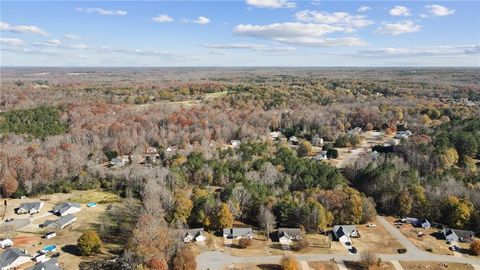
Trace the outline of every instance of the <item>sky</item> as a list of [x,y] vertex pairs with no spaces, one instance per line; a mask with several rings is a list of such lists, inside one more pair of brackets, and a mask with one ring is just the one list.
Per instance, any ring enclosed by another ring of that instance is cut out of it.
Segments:
[[1,0],[0,5],[0,66],[363,66],[480,66],[480,1],[344,1],[303,0],[166,1],[25,1]]

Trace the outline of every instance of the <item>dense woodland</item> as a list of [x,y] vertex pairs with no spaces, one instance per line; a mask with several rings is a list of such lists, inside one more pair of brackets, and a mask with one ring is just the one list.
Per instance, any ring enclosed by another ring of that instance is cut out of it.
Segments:
[[[180,228],[201,226],[213,233],[236,222],[243,222],[268,233],[278,226],[304,228],[307,233],[322,233],[334,224],[355,224],[369,222],[379,213],[397,216],[425,217],[435,222],[458,228],[480,231],[480,179],[478,168],[480,149],[480,74],[474,69],[225,69],[25,69],[2,69],[0,100],[0,187],[3,198],[101,187],[117,193],[128,200],[142,202],[111,216],[115,221],[101,233],[104,241],[116,234],[126,246],[117,261],[105,261],[89,267],[93,269],[137,269],[138,264],[147,269],[163,269],[177,265],[191,256],[183,247],[176,232]],[[345,133],[356,127],[392,134],[406,126],[415,134],[407,140],[402,140],[399,145],[374,147],[381,154],[376,158],[360,158],[342,171],[325,162],[308,159],[308,145],[300,145],[296,151],[284,141],[271,141],[269,131],[280,131],[288,137],[293,135],[306,142],[316,136],[330,142],[325,149],[358,145],[362,138]],[[149,147],[155,147],[160,155],[159,159],[142,164],[130,160],[126,166],[114,168],[102,165],[117,155],[143,155]],[[239,148],[224,147],[232,140],[242,140]]]

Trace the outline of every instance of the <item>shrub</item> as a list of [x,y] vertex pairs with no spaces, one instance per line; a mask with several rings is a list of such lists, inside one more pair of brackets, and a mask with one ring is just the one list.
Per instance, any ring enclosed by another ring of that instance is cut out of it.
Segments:
[[99,237],[95,231],[90,230],[85,232],[84,232],[80,238],[79,237],[77,245],[82,255],[87,256],[93,255],[94,254],[98,254],[100,251],[102,243]]
[[296,258],[292,255],[286,255],[282,258],[281,263],[281,269],[284,270],[297,270],[301,269],[300,264]]
[[480,240],[476,240],[472,242],[470,246],[470,250],[473,254],[477,256],[480,255]]
[[251,246],[252,244],[252,239],[247,238],[243,238],[239,240],[239,247],[243,249],[244,249]]

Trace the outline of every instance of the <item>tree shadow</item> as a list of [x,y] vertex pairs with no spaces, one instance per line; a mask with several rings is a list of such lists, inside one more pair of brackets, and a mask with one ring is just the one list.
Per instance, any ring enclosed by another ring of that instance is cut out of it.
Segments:
[[256,266],[262,270],[279,270],[281,269],[280,265],[276,264],[260,264]]
[[76,256],[81,256],[81,252],[80,251],[76,245],[66,245],[61,248],[62,251]]
[[443,233],[436,231],[438,232],[434,232],[430,234],[430,235],[434,237],[438,240],[445,240],[444,237]]

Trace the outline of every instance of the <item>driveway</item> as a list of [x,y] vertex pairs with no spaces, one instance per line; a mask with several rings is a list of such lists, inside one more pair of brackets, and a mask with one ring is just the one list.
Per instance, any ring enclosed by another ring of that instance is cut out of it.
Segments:
[[[384,261],[422,261],[468,263],[476,266],[480,264],[480,259],[475,258],[457,257],[445,255],[440,255],[429,253],[419,249],[412,243],[398,230],[383,217],[378,216],[376,221],[380,224],[402,244],[408,251],[404,254],[376,254]],[[210,251],[202,253],[197,256],[197,269],[202,270],[221,270],[229,265],[241,263],[246,264],[280,263],[282,256],[250,256],[238,257],[217,251]],[[359,261],[362,257],[357,254],[343,255],[345,254],[296,254],[297,260],[310,261],[329,261],[333,259],[336,261]]]

